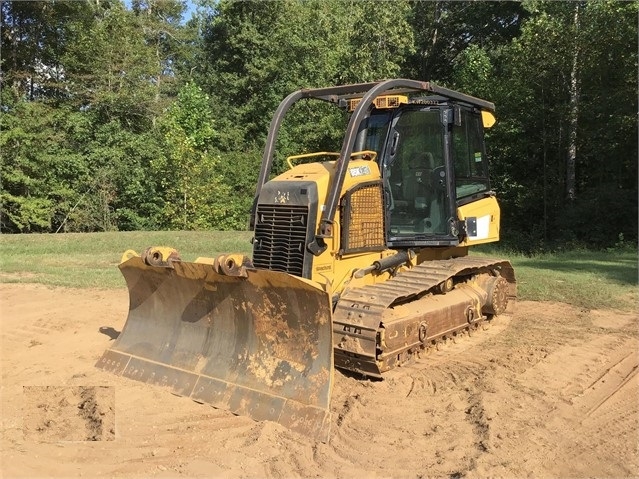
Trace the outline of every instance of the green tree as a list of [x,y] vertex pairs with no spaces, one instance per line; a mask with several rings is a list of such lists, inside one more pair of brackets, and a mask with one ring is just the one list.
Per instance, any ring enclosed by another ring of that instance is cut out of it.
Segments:
[[208,97],[194,83],[188,83],[180,91],[177,98],[162,121],[161,130],[164,134],[166,154],[152,161],[154,175],[160,178],[161,191],[164,202],[162,212],[164,224],[173,229],[202,229],[237,225],[228,223],[229,211],[232,207],[233,199],[229,186],[223,182],[218,167],[220,159],[214,150],[216,136],[213,117],[208,104]]
[[1,45],[2,51],[0,58],[3,73],[1,81],[3,90],[11,89],[15,97],[31,101],[49,99],[65,99],[67,82],[62,57],[65,51],[74,40],[70,26],[69,19],[87,18],[91,11],[90,2],[64,2],[42,1],[34,2],[4,1],[0,4]]
[[[197,81],[211,97],[220,136],[219,147],[224,168],[232,166],[238,171],[227,170],[224,181],[236,185],[246,200],[246,213],[252,197],[263,145],[271,118],[281,100],[292,91],[302,88],[368,81],[396,76],[400,71],[404,56],[411,51],[413,38],[407,19],[410,9],[407,2],[361,2],[337,0],[311,1],[286,0],[275,2],[248,2],[222,1],[205,11],[198,21],[201,29],[201,53],[193,67]],[[338,149],[346,116],[334,108],[315,102],[302,102],[293,108],[282,127],[276,153],[275,172],[283,170],[285,156],[311,151]]]
[[[3,49],[12,53],[2,59],[2,82],[2,102],[7,128],[2,131],[2,140],[7,147],[3,155],[3,228],[8,231],[33,229],[22,218],[19,224],[5,219],[11,217],[18,222],[19,216],[33,218],[32,223],[42,229],[76,231],[153,228],[159,227],[161,201],[156,192],[159,181],[151,174],[150,161],[164,155],[162,139],[154,127],[175,95],[177,79],[173,67],[181,37],[179,18],[184,6],[178,1],[134,2],[133,10],[127,10],[121,1],[47,2],[2,2],[3,26]],[[29,142],[15,140],[21,135],[30,135]],[[36,110],[39,116],[35,123],[31,117]],[[77,175],[65,171],[65,165]],[[67,185],[65,190],[53,186]]]
[[[245,226],[269,122],[280,100],[295,89],[368,81],[399,76],[435,81],[496,102],[498,123],[488,134],[494,183],[502,200],[505,239],[530,246],[570,241],[606,246],[622,238],[637,240],[637,1],[526,2],[294,0],[252,2],[202,0],[198,13],[187,25],[180,24],[184,6],[179,0],[132,0],[128,10],[122,0],[51,1],[36,2],[1,2],[0,108],[1,186],[0,228],[3,232],[164,228],[241,228]],[[338,148],[347,114],[321,102],[299,102],[286,118],[276,149],[275,173],[284,169],[286,155]]]
[[[505,216],[509,224],[504,231],[519,232],[529,245],[571,240],[592,245],[613,245],[620,233],[627,238],[636,238],[636,159],[630,165],[628,158],[636,158],[637,145],[636,122],[633,115],[636,110],[637,2],[580,2],[578,22],[574,21],[577,4],[566,2],[534,2],[524,3],[528,13],[520,36],[493,56],[494,76],[491,98],[497,103],[500,120],[491,136],[494,171],[502,197]],[[574,156],[575,191],[570,193],[567,163]],[[608,100],[611,94],[615,94],[616,102]],[[575,200],[566,202],[566,196],[572,196]]]
[[404,74],[409,77],[424,80],[431,80],[446,84],[452,81],[453,72],[461,60],[460,55],[467,55],[466,49],[471,46],[489,52],[497,50],[519,36],[521,24],[528,12],[523,8],[521,2],[496,1],[421,1],[410,1],[411,9],[409,19],[415,38],[415,48],[413,54],[407,55],[404,67]]
[[0,210],[0,227],[3,232],[46,232],[60,222],[65,210],[71,207],[79,198],[78,190],[83,188],[88,178],[88,173],[84,159],[67,139],[67,133],[80,120],[77,115],[72,115],[41,102],[19,102],[0,116],[0,150],[3,154],[0,169],[2,184],[0,195],[2,206]]
[[333,0],[309,1],[285,0],[276,2],[249,2],[221,1],[203,22],[202,45],[208,67],[198,78],[198,83],[204,87],[219,105],[218,116],[230,118],[229,127],[241,130],[243,140],[249,142],[265,138],[270,119],[278,104],[289,93],[300,88],[366,81],[395,76],[399,73],[403,58],[412,48],[412,33],[406,19],[410,12],[407,2],[360,2]]

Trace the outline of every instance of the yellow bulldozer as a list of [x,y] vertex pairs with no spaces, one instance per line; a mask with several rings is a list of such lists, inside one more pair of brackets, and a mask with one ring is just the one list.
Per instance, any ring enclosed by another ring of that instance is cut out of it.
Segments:
[[[119,264],[130,294],[130,312],[121,334],[96,364],[100,368],[136,380],[168,388],[174,393],[260,420],[274,421],[323,442],[329,440],[330,400],[335,367],[364,378],[382,378],[384,372],[407,362],[442,339],[476,328],[480,323],[504,312],[517,294],[513,266],[506,260],[467,256],[469,247],[499,240],[500,210],[489,180],[483,132],[495,122],[493,103],[426,82],[393,78],[385,81],[294,91],[281,102],[271,121],[250,216],[252,259],[237,253],[185,262],[169,247],[150,247],[140,255],[128,250]],[[304,99],[327,102],[349,113],[340,152],[319,152],[288,157],[288,170],[271,179],[276,142],[283,119],[293,104]]]

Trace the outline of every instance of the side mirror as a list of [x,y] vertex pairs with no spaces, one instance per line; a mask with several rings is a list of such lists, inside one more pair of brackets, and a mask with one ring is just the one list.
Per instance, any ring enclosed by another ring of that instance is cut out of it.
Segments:
[[495,124],[496,120],[496,119],[493,113],[485,110],[481,111],[482,120],[484,128],[490,128]]

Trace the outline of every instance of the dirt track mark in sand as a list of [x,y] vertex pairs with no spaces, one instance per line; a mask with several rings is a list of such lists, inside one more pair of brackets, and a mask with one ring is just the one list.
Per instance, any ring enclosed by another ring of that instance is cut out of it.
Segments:
[[595,390],[600,392],[595,396],[601,396],[585,414],[586,418],[594,414],[599,408],[603,406],[631,380],[636,380],[638,370],[637,355],[635,351],[630,352],[630,353],[610,367],[586,388],[583,394],[591,397],[595,395]]
[[[639,446],[636,433],[639,416],[639,406],[636,401],[639,396],[638,363],[638,340],[629,338],[613,341],[592,341],[583,348],[581,354],[588,353],[589,360],[582,360],[582,374],[576,377],[570,389],[572,394],[563,401],[548,408],[549,425],[555,433],[557,449],[575,457],[575,472],[583,475],[635,476],[639,466]],[[604,469],[593,458],[603,456],[607,457],[607,464]],[[565,422],[570,422],[570,428],[566,427]],[[557,454],[553,451],[552,457]]]
[[[391,372],[384,383],[371,383],[372,392],[353,384],[348,399],[334,398],[343,408],[333,408],[338,413],[332,445],[339,460],[364,465],[356,439],[374,437],[366,446],[368,457],[401,466],[380,470],[391,475],[403,475],[401,465],[407,465],[407,470],[423,470],[435,475],[482,477],[489,475],[524,476],[533,472],[538,475],[566,476],[613,473],[620,476],[631,476],[639,470],[636,457],[637,405],[637,341],[632,332],[634,317],[628,314],[626,322],[618,319],[602,324],[602,314],[591,315],[586,311],[575,313],[575,308],[560,304],[549,307],[540,303],[522,302],[515,321],[498,322],[476,335],[452,343],[406,367]],[[395,448],[398,429],[413,439]],[[381,448],[385,431],[391,432],[386,451]],[[411,456],[403,454],[404,449],[422,452]],[[621,437],[624,445],[616,444]]]
[[[109,405],[105,399],[106,394],[99,394],[105,389],[112,389],[114,388],[96,387],[89,387],[87,388],[80,388],[80,396],[81,402],[78,404],[79,414],[85,421],[85,425],[87,432],[86,440],[96,441],[103,440],[113,440],[115,436],[114,399]],[[112,391],[110,395],[114,398],[114,394]]]
[[23,428],[25,439],[48,442],[53,441],[109,441],[115,439],[115,400],[114,389],[110,387],[69,387],[47,386],[23,386]]
[[3,347],[7,348],[10,350],[26,346],[30,348],[41,345],[50,340],[50,338],[64,330],[64,327],[54,324],[54,322],[45,319],[41,319],[31,323],[27,322],[21,324],[17,327],[13,328],[6,327],[3,333]]

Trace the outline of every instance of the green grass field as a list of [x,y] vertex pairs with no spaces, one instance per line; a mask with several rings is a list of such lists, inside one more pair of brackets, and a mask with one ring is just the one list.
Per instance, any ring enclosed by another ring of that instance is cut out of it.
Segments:
[[56,286],[79,287],[114,288],[125,287],[124,281],[117,267],[124,252],[131,249],[141,253],[149,246],[171,246],[178,250],[185,261],[193,261],[199,256],[208,256],[213,257],[223,253],[238,252],[247,254],[251,253],[250,232],[164,232],[118,232],[96,233],[5,235],[0,236],[0,282],[21,282],[38,283]]
[[630,311],[638,309],[639,301],[638,255],[636,250],[627,249],[611,251],[588,251],[584,250],[555,253],[547,253],[531,256],[501,251],[495,248],[490,248],[474,254],[503,257],[511,261],[514,267],[518,285],[518,297],[523,300],[564,302],[586,309],[617,309]]
[[[214,257],[222,253],[234,252],[251,254],[250,232],[113,232],[105,233],[4,235],[0,236],[0,282],[21,282],[80,288],[124,288],[125,284],[117,267],[123,252],[129,248],[141,252],[149,245],[174,246],[188,262],[200,256]],[[493,247],[485,247],[470,254],[496,256],[511,260],[516,271],[519,298],[525,300],[566,302],[586,309],[609,308],[624,310],[636,310],[639,299],[637,250],[627,249],[601,252],[581,251],[543,254],[531,257],[503,252]]]

